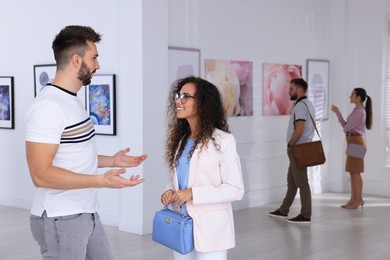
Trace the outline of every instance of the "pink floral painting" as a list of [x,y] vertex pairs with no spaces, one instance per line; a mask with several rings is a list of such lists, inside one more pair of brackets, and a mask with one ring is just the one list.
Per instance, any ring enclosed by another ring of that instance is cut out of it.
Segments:
[[246,61],[238,61],[216,60],[205,59],[205,68],[206,80],[216,85],[220,92],[223,100],[223,105],[227,116],[253,116],[253,66],[252,62]]
[[302,78],[302,65],[279,64],[267,63],[263,63],[263,98],[262,111],[264,116],[283,115],[289,115],[292,109],[293,103],[290,99],[289,92],[290,80],[294,78]]

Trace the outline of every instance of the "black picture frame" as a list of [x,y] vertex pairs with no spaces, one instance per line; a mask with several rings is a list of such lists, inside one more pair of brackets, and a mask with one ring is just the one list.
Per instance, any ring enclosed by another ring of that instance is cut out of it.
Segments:
[[34,72],[34,97],[36,97],[40,90],[46,87],[47,83],[51,83],[54,78],[56,70],[56,64],[38,64],[40,65],[35,65],[33,66]]
[[0,76],[0,128],[5,129],[13,129],[15,128],[14,121],[15,123],[14,116],[14,81],[14,77],[8,76]]
[[92,78],[90,85],[87,85],[85,89],[86,93],[86,109],[94,125],[96,134],[101,135],[116,135],[116,78],[115,74],[95,74]]

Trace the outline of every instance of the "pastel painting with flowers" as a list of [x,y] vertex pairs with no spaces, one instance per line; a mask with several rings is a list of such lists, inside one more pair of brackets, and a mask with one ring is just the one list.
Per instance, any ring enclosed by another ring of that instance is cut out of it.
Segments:
[[214,84],[219,90],[222,96],[224,109],[228,117],[229,116],[253,116],[253,63],[248,61],[239,61],[217,60],[205,59],[205,79]]
[[263,98],[262,111],[264,116],[283,115],[289,115],[292,110],[293,103],[290,99],[289,92],[289,88],[291,79],[298,78],[302,78],[302,65],[285,64],[263,63]]

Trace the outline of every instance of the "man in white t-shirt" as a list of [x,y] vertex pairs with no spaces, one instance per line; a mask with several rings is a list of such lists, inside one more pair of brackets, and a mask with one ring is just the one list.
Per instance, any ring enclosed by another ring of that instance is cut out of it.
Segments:
[[[98,155],[95,140],[95,130],[91,120],[76,94],[82,86],[90,84],[92,76],[100,67],[97,59],[98,53],[96,45],[101,39],[101,35],[95,32],[92,28],[83,26],[68,26],[61,30],[54,40],[52,46],[57,66],[57,70],[54,80],[40,92],[25,114],[26,128],[26,155],[31,177],[34,184],[38,189],[31,211],[30,223],[33,236],[40,246],[42,259],[112,259],[111,251],[103,228],[97,213],[97,188],[123,188],[138,185],[145,180],[137,175],[133,175],[128,179],[121,176],[126,171],[124,167],[135,167],[139,165],[146,159],[148,155],[134,156],[127,155],[129,148],[122,150],[111,156]],[[102,175],[97,175],[97,168],[103,167],[119,167],[109,170]]]
[[288,170],[287,181],[287,191],[284,199],[280,207],[273,212],[269,212],[270,217],[287,218],[291,206],[294,201],[298,189],[300,190],[301,210],[300,214],[293,218],[288,219],[287,222],[292,223],[310,223],[312,211],[311,202],[311,190],[308,182],[307,167],[298,168],[296,164],[294,156],[291,147],[295,145],[304,143],[311,142],[314,134],[315,128],[314,124],[315,112],[313,104],[308,99],[306,96],[306,92],[308,87],[306,81],[301,78],[295,78],[290,81],[289,95],[291,100],[295,101],[292,113],[291,112],[287,133],[287,153],[290,161]]

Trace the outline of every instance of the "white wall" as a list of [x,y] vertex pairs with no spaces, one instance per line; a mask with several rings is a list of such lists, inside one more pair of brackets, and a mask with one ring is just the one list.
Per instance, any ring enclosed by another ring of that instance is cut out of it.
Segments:
[[[307,58],[330,59],[330,25],[331,10],[330,1],[316,1],[288,0],[282,1],[240,0],[196,0],[190,1],[170,0],[169,19],[169,45],[174,46],[197,48],[201,49],[202,69],[204,77],[204,59],[241,60],[253,62],[253,83],[254,115],[250,117],[229,117],[229,123],[238,143],[238,148],[241,158],[245,183],[246,193],[242,201],[235,203],[235,208],[242,208],[262,205],[282,199],[286,190],[286,181],[288,162],[286,151],[286,136],[288,116],[276,116],[266,117],[262,116],[262,64],[269,62],[276,63],[299,64],[304,66],[303,76],[305,73],[305,63]],[[312,168],[310,175],[313,192],[318,193],[329,190],[328,175],[324,174],[329,166]],[[329,145],[328,141],[329,121],[324,121],[320,125],[326,151]]]
[[143,86],[144,90],[143,95],[143,135],[144,149],[149,155],[152,161],[145,164],[144,175],[147,181],[147,185],[144,185],[143,206],[144,233],[150,233],[152,230],[152,222],[155,211],[161,208],[160,196],[168,181],[168,173],[166,165],[163,159],[165,131],[164,125],[165,121],[165,110],[168,93],[167,83],[168,79],[168,9],[168,0],[141,0],[144,6],[143,11],[143,74],[144,82]]
[[23,208],[30,208],[36,191],[30,179],[25,159],[24,136],[24,112],[33,99],[33,65],[54,63],[51,47],[51,43],[57,33],[65,26],[71,24],[89,25],[104,35],[102,41],[98,46],[101,69],[97,73],[113,73],[117,75],[117,136],[97,136],[98,151],[102,154],[111,154],[130,145],[132,154],[148,153],[150,156],[143,166],[128,170],[127,177],[131,174],[140,174],[147,180],[144,184],[134,188],[121,190],[103,189],[99,191],[100,212],[104,223],[119,226],[120,229],[140,234],[150,232],[153,213],[161,206],[159,200],[160,194],[167,177],[162,159],[163,148],[162,139],[162,125],[165,100],[160,97],[165,96],[164,83],[168,81],[166,68],[167,60],[167,2],[162,0],[157,2],[150,0],[124,0],[108,1],[102,0],[74,1],[59,1],[41,0],[32,2],[19,0],[0,1],[0,32],[2,36],[0,52],[0,75],[15,77],[15,130],[0,130],[0,161],[1,167],[0,196],[0,203]]
[[[331,100],[340,107],[342,112],[346,117],[352,110],[354,106],[349,103],[349,97],[353,88],[364,87],[373,101],[373,129],[366,132],[368,147],[365,163],[365,171],[363,175],[364,185],[364,193],[386,196],[390,196],[390,171],[384,167],[385,136],[384,113],[384,94],[383,90],[384,76],[384,51],[386,47],[387,22],[390,12],[390,1],[384,0],[362,0],[356,1],[350,0],[334,1],[332,3],[332,60],[334,64],[332,71],[332,82],[333,88]],[[349,180],[348,175],[344,173],[343,151],[345,151],[345,138],[340,132],[340,127],[333,117],[331,134],[332,150],[332,155],[330,159],[334,162],[332,166],[332,190],[348,190]]]
[[[244,199],[234,204],[235,208],[253,207],[281,200],[286,189],[286,175],[288,163],[285,136],[288,116],[265,117],[261,116],[262,98],[262,64],[267,62],[303,64],[305,73],[305,62],[307,58],[329,59],[331,63],[330,102],[338,104],[345,115],[353,109],[348,103],[349,92],[357,85],[366,87],[374,102],[374,129],[367,134],[369,148],[366,164],[367,170],[364,175],[365,193],[389,195],[390,173],[382,167],[384,142],[382,103],[383,60],[382,55],[384,45],[385,17],[390,13],[390,4],[384,0],[160,0],[114,0],[59,1],[41,0],[34,1],[4,0],[0,2],[0,32],[2,36],[0,52],[0,75],[15,77],[15,130],[0,129],[0,203],[29,209],[36,191],[30,180],[25,160],[24,137],[24,111],[33,98],[33,64],[53,63],[51,42],[60,29],[69,24],[90,25],[103,35],[103,40],[98,47],[100,53],[101,73],[117,73],[117,104],[118,136],[97,136],[99,153],[110,154],[130,145],[134,154],[148,153],[151,157],[141,166],[128,172],[141,174],[147,179],[144,184],[133,189],[115,190],[102,189],[99,193],[100,210],[103,222],[134,233],[143,234],[151,232],[152,213],[160,207],[159,197],[167,178],[166,166],[163,161],[164,115],[167,90],[167,45],[201,49],[202,76],[205,59],[245,60],[253,62],[254,113],[252,117],[229,118],[231,129],[237,140],[242,162],[246,191]],[[324,166],[311,169],[310,177],[313,193],[348,190],[348,180],[344,170],[344,139],[339,125],[333,114],[329,114],[329,119],[319,124],[328,159]]]
[[[99,45],[101,68],[102,73],[117,73],[118,67],[119,51],[116,47],[118,42],[118,24],[116,19],[105,19],[105,17],[116,17],[118,12],[118,1],[111,2],[103,1],[79,1],[71,0],[66,2],[43,0],[33,2],[18,0],[14,1],[0,1],[0,30],[2,37],[0,52],[1,61],[0,68],[1,75],[15,76],[15,130],[1,130],[0,139],[1,147],[0,154],[2,167],[1,172],[2,180],[0,184],[0,201],[4,203],[22,207],[30,207],[35,190],[29,177],[25,159],[24,138],[24,113],[27,107],[32,101],[34,96],[33,65],[54,63],[51,47],[51,42],[60,29],[69,24],[79,24],[90,25],[104,34],[104,41]],[[112,152],[121,146],[119,137],[98,137],[100,151]],[[103,145],[109,139],[110,144]]]

